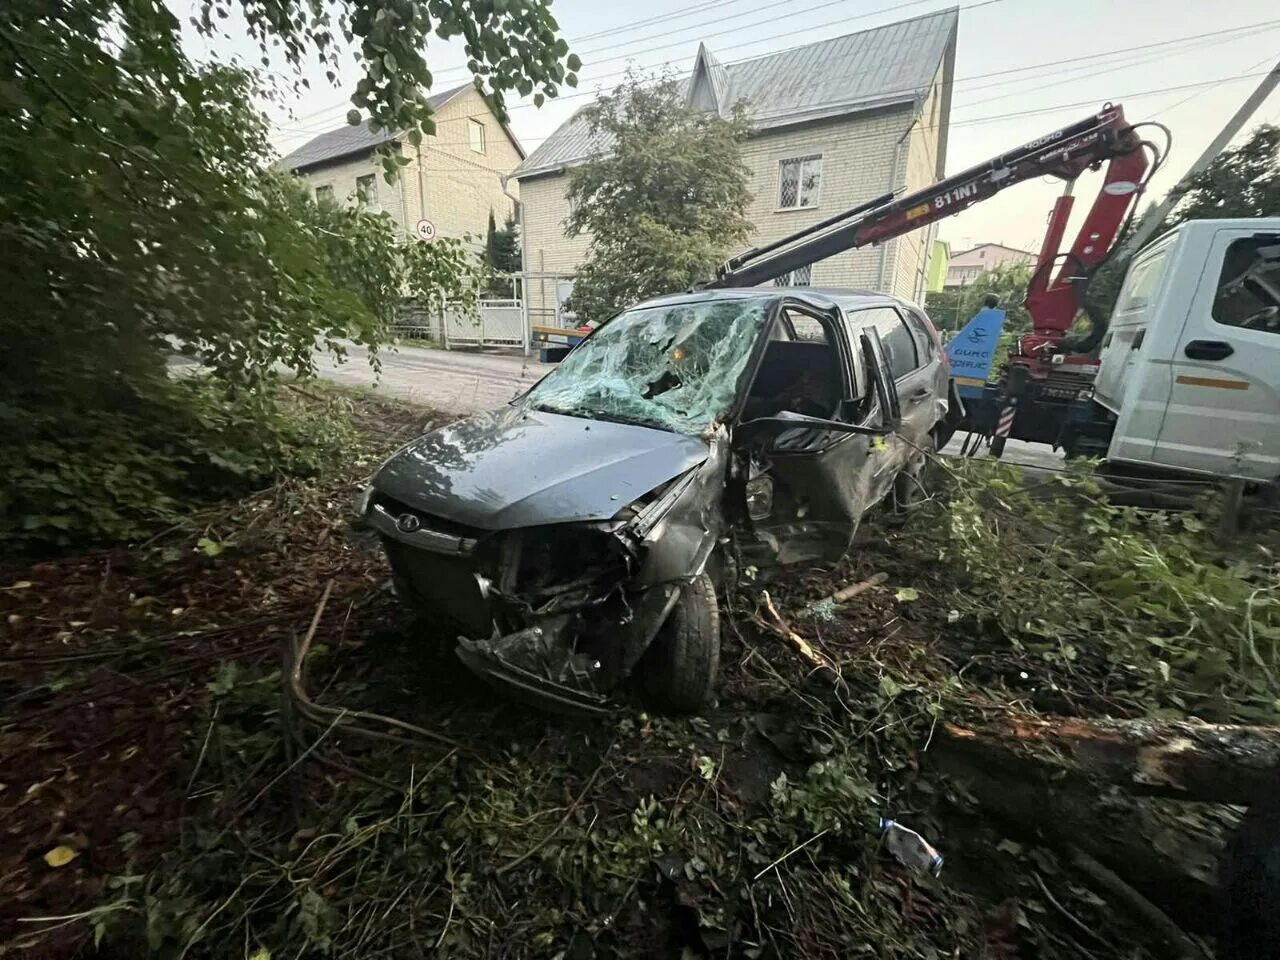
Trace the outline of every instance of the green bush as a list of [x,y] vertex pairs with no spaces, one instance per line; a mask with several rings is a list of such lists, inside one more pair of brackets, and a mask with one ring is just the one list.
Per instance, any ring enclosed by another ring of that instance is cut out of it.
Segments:
[[1115,505],[1103,496],[1088,461],[1069,461],[1068,470],[1039,483],[1028,479],[1016,468],[991,461],[944,461],[953,486],[945,511],[919,524],[920,543],[951,570],[961,584],[950,600],[956,613],[992,630],[1044,667],[1041,686],[1087,676],[1098,695],[1137,713],[1176,717],[1192,715],[1211,721],[1241,720],[1274,722],[1280,711],[1280,564],[1264,543],[1243,539],[1228,548],[1214,542],[1199,511],[1170,512]]
[[[315,202],[294,178],[275,171],[266,118],[252,104],[276,94],[262,74],[232,66],[193,63],[183,52],[182,23],[162,4],[124,0],[10,0],[0,10],[0,260],[6,268],[0,317],[0,537],[9,545],[129,538],[191,501],[242,489],[279,473],[311,468],[333,444],[324,431],[284,414],[272,386],[283,370],[313,375],[318,348],[339,355],[349,340],[377,350],[401,296],[470,301],[477,272],[458,242],[408,243],[390,218]],[[265,58],[274,50],[295,68],[310,54],[336,64],[335,36],[347,36],[363,74],[352,101],[380,128],[401,129],[412,143],[431,130],[425,38],[467,32],[474,71],[497,105],[510,89],[552,97],[577,68],[543,2],[525,3],[499,17],[467,0],[340,0],[332,4],[211,0],[194,6],[194,28],[209,36],[232,11],[243,13]],[[209,379],[175,383],[167,365],[176,351],[196,362]],[[390,182],[405,158],[381,157]]]
[[0,468],[7,480],[0,494],[0,539],[24,548],[39,543],[63,545],[78,541],[126,540],[140,536],[157,524],[171,522],[195,504],[261,487],[280,475],[312,475],[348,452],[353,433],[337,400],[321,410],[297,408],[281,402],[276,386],[260,386],[228,398],[224,385],[204,377],[158,383],[147,395],[120,396],[113,405],[79,412],[64,408],[16,418],[0,417],[0,427],[12,441],[0,445]]

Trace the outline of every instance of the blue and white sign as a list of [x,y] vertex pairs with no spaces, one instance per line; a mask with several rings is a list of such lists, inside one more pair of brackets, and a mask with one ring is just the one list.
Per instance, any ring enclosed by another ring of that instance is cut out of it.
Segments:
[[946,345],[946,352],[950,361],[952,376],[960,390],[961,396],[972,396],[980,393],[988,377],[1005,318],[1005,310],[987,307],[980,310]]

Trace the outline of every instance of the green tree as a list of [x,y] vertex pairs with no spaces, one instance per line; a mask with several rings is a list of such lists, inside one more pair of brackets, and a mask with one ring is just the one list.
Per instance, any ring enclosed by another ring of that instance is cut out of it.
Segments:
[[[303,375],[313,373],[317,343],[339,353],[346,338],[377,348],[400,292],[466,298],[470,287],[464,255],[455,243],[401,246],[388,219],[314,204],[293,181],[267,172],[273,157],[265,120],[250,104],[264,92],[259,74],[215,64],[198,68],[182,52],[178,22],[160,0],[11,0],[0,9],[0,140],[0,257],[6,265],[6,302],[0,321],[0,538],[25,540],[128,536],[195,495],[210,495],[296,465],[271,387],[281,365]],[[355,100],[379,123],[424,130],[430,123],[423,95],[431,80],[421,49],[427,33],[467,35],[475,74],[499,102],[504,89],[553,91],[575,68],[542,1],[513,4],[505,14],[483,0],[344,0],[331,7],[298,0],[235,0],[265,52],[277,41],[295,65],[308,50],[332,59],[339,33],[356,40],[365,74]],[[210,379],[171,377],[167,361],[176,348],[214,374]],[[200,27],[208,32],[230,11],[227,2],[207,3]]]
[[1014,333],[1025,332],[1031,328],[1030,316],[1023,305],[1033,268],[1024,264],[1006,264],[994,267],[982,273],[970,284],[927,294],[926,310],[934,323],[940,330],[957,330],[964,326],[983,305],[988,296],[995,296],[1000,308],[1006,311],[1005,330]]
[[488,277],[487,292],[495,296],[508,297],[512,294],[509,275],[521,273],[521,255],[518,226],[512,217],[507,218],[502,229],[497,229],[494,214],[490,211],[488,222],[484,259]]
[[750,199],[747,170],[741,159],[741,146],[750,128],[745,112],[739,105],[728,119],[694,110],[686,104],[681,88],[672,75],[649,79],[633,73],[609,96],[600,98],[586,111],[592,137],[612,145],[572,171],[567,192],[572,212],[566,222],[567,236],[590,236],[589,255],[578,271],[569,307],[583,320],[599,320],[640,299],[687,288],[692,282],[712,276],[714,268],[746,241],[753,229],[744,212]]
[[1256,128],[1246,142],[1235,148],[1224,151],[1206,170],[1193,179],[1167,223],[1168,227],[1193,219],[1262,217],[1280,215],[1280,127],[1265,124]]

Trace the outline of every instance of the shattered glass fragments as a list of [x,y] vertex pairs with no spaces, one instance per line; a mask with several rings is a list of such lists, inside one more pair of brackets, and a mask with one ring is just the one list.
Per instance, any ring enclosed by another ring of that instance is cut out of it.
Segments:
[[533,389],[528,400],[539,410],[623,420],[696,435],[723,416],[730,408],[745,366],[765,326],[767,298],[740,300],[717,300],[628,310],[599,329],[568,356],[557,369]]

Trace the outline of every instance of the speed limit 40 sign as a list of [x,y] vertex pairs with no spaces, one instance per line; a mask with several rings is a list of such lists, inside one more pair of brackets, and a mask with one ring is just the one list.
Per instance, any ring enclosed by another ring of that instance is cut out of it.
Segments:
[[430,242],[434,240],[436,236],[436,230],[432,222],[426,219],[420,219],[416,225],[416,234],[419,239],[425,242]]

